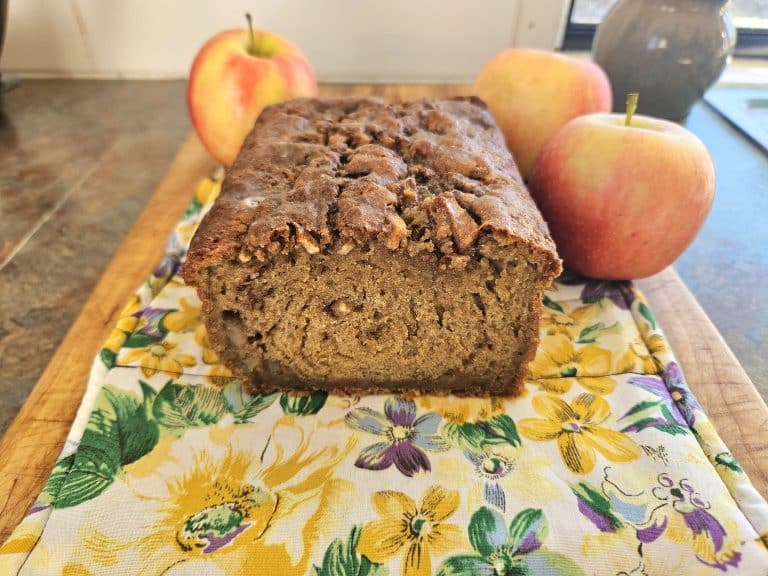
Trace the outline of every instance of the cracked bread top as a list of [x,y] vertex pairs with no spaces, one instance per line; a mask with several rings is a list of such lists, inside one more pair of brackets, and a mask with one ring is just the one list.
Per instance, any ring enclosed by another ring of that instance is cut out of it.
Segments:
[[277,254],[299,249],[312,254],[324,251],[345,254],[357,247],[368,247],[376,243],[435,261],[439,268],[463,268],[490,245],[497,246],[524,241],[553,277],[559,273],[560,263],[546,225],[525,186],[499,130],[482,101],[473,97],[442,100],[426,99],[410,103],[388,105],[375,98],[331,99],[300,99],[268,107],[261,114],[224,181],[221,194],[199,228],[191,244],[183,275],[193,285],[198,272],[208,265],[236,259],[266,261]]

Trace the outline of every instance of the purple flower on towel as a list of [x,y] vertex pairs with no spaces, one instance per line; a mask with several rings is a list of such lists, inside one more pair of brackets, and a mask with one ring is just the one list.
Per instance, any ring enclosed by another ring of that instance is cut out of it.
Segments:
[[[609,478],[607,467],[601,489],[614,517],[618,516],[622,521],[635,529],[637,538],[641,545],[652,543],[665,535],[679,541],[688,541],[693,547],[697,558],[701,563],[723,571],[739,565],[742,555],[736,548],[737,542],[728,540],[728,535],[723,525],[711,512],[711,505],[696,489],[693,483],[687,479],[676,480],[667,473],[660,473],[655,487],[637,492],[625,490]],[[668,533],[674,523],[676,527],[674,537]],[[596,526],[602,530],[601,524],[595,522]]]
[[425,451],[439,452],[447,449],[448,445],[438,433],[441,418],[436,412],[428,412],[416,418],[416,404],[411,400],[398,397],[386,399],[384,406],[384,414],[369,408],[359,408],[351,410],[345,417],[345,421],[351,428],[379,436],[381,440],[363,449],[355,463],[357,467],[372,470],[381,470],[389,468],[393,464],[404,475],[410,477],[421,471],[431,471],[430,462]]
[[686,382],[679,365],[675,362],[671,362],[665,366],[662,377],[666,383],[671,397],[674,401],[688,424],[691,428],[695,423],[695,410],[703,410]]
[[671,412],[678,423],[693,427],[695,423],[695,411],[702,408],[688,386],[677,362],[670,362],[664,369],[661,379],[655,376],[638,376],[630,378],[629,383],[642,389],[668,402]]
[[169,279],[171,276],[177,272],[179,265],[186,252],[186,247],[181,242],[176,233],[171,234],[166,243],[166,247],[163,259],[152,273],[154,277],[165,280]]
[[592,279],[581,276],[574,272],[565,270],[557,280],[558,283],[571,286],[583,285],[580,297],[584,303],[594,303],[599,301],[604,298],[608,298],[618,307],[624,310],[628,310],[632,305],[635,300],[635,296],[631,282],[623,281],[611,281]]
[[155,308],[148,306],[141,311],[139,315],[139,321],[136,332],[153,339],[159,340],[163,338],[167,332],[162,325],[161,320],[172,310],[164,308]]
[[584,286],[580,296],[583,302],[588,303],[596,302],[603,298],[608,298],[619,308],[627,311],[635,300],[635,296],[630,283],[625,282],[594,280],[588,280]]

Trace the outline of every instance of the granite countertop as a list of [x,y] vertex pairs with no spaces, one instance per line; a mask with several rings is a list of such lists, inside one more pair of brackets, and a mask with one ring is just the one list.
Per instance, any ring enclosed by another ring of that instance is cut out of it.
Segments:
[[[768,153],[741,133],[707,104],[699,103],[686,121],[686,127],[700,137],[710,152],[715,164],[717,176],[717,189],[713,208],[699,236],[674,265],[731,348],[764,399],[768,401],[768,295],[768,209]],[[768,85],[761,87],[768,98]],[[759,116],[754,122],[763,121]]]
[[[70,326],[108,262],[151,195],[177,149],[190,128],[186,112],[183,81],[24,80],[18,88],[2,96],[0,107],[0,435],[5,431]],[[688,121],[688,127],[700,136],[711,151],[718,171],[718,191],[713,211],[699,238],[675,265],[764,396],[768,399],[768,358],[763,354],[768,333],[768,309],[763,279],[768,273],[768,168],[768,156],[706,105],[698,104]]]

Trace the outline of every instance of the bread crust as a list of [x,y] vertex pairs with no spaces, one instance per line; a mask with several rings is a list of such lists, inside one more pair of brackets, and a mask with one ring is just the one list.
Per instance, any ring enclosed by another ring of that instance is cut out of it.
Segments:
[[382,243],[389,249],[436,253],[438,267],[453,268],[464,266],[469,258],[477,257],[480,240],[488,235],[501,245],[522,241],[538,253],[554,279],[562,268],[546,224],[526,188],[501,133],[485,105],[475,96],[444,100],[423,99],[412,103],[387,105],[374,98],[322,99],[298,99],[266,108],[258,119],[223,183],[222,192],[193,239],[183,273],[185,280],[194,286],[201,268],[227,260],[267,259],[276,254],[300,249],[312,254],[322,251],[342,252],[373,243]]

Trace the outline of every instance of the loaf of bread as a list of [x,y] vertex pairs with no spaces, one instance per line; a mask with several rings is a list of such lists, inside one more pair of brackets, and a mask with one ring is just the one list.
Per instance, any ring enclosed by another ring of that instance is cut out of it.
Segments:
[[211,344],[225,365],[259,391],[310,389],[357,391],[457,392],[474,395],[515,394],[521,389],[527,362],[535,355],[543,291],[562,269],[546,225],[524,185],[501,134],[483,103],[474,97],[387,105],[376,99],[304,99],[269,107],[262,113],[225,178],[220,195],[193,238],[183,270],[184,279],[198,291]]

